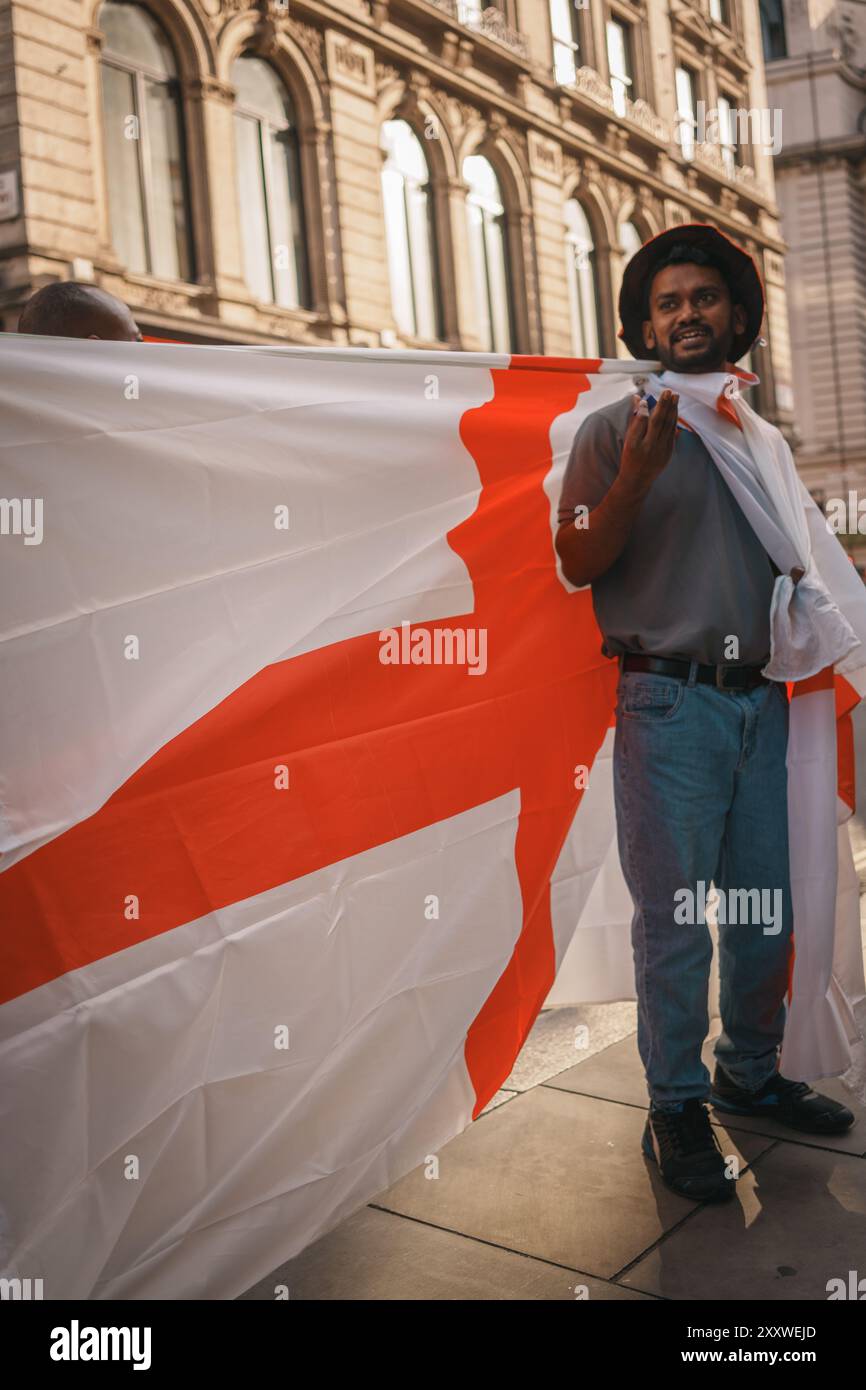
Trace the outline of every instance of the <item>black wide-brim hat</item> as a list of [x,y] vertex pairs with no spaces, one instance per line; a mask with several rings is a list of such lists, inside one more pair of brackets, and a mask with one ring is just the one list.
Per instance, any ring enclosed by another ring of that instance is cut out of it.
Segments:
[[652,352],[644,344],[642,326],[645,319],[643,304],[645,285],[654,268],[667,254],[674,244],[683,243],[700,248],[725,268],[730,284],[733,302],[742,304],[746,311],[747,321],[745,330],[734,338],[728,358],[734,363],[749,350],[759,335],[765,309],[764,292],[758,269],[752,256],[715,227],[700,222],[670,228],[650,239],[636,252],[626,266],[619,297],[619,311],[622,327],[619,334],[635,358],[646,359]]

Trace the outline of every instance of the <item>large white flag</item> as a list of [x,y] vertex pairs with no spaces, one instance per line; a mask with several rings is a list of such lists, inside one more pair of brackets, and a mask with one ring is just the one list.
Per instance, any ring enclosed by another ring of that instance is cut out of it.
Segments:
[[[435,1151],[477,1115],[506,1077],[543,1002],[633,998],[628,901],[615,856],[609,757],[616,665],[604,659],[588,593],[563,579],[552,544],[562,471],[576,428],[587,413],[631,390],[636,363],[320,349],[242,349],[0,337],[0,699],[0,858],[3,1273],[43,1279],[46,1298],[234,1297]],[[827,835],[806,872],[821,901],[818,927],[798,920],[793,998],[810,999],[790,1037],[794,1055],[816,1077],[848,1066],[858,990],[850,899],[840,916]],[[831,672],[802,702],[823,700],[822,825],[835,837],[836,747]],[[847,681],[839,709],[858,698]]]

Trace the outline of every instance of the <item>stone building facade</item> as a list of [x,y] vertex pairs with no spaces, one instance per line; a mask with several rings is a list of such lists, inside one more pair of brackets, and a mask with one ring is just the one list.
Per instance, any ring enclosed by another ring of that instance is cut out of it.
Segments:
[[751,364],[762,378],[758,404],[767,418],[791,429],[791,367],[772,151],[756,138],[729,149],[696,126],[695,104],[761,110],[767,105],[757,0],[498,0],[294,0],[1,0],[0,25],[0,316],[9,331],[32,290],[56,278],[91,279],[129,302],[146,334],[192,341],[500,348],[528,354],[625,354],[616,337],[615,297],[624,263],[642,238],[688,220],[713,222],[751,249],[766,281],[769,314]]
[[[787,253],[798,466],[808,487],[818,501],[845,500],[847,513],[850,491],[866,506],[866,7],[859,3],[816,4],[814,0],[762,0],[768,98],[783,114],[784,138],[775,162],[776,186]],[[866,561],[866,514],[858,526],[838,534],[862,566]]]

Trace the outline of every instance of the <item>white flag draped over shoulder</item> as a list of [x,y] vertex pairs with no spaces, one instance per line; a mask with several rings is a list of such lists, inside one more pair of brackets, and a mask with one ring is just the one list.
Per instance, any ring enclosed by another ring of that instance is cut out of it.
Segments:
[[[244,349],[23,338],[0,336],[0,701],[0,892],[2,1125],[0,1259],[5,1275],[43,1279],[45,1298],[233,1298],[424,1159],[472,1121],[503,1082],[543,1002],[633,998],[628,901],[614,851],[609,752],[616,666],[602,657],[588,589],[577,593],[560,573],[552,541],[563,468],[583,416],[631,390],[636,363],[323,349]],[[797,953],[789,1034],[805,1075],[844,1071],[856,1033],[856,896],[835,893],[836,726],[824,720],[820,848],[804,868],[816,905],[811,923],[795,920]],[[849,708],[864,687],[848,672],[839,709]],[[833,701],[832,672],[809,700]]]

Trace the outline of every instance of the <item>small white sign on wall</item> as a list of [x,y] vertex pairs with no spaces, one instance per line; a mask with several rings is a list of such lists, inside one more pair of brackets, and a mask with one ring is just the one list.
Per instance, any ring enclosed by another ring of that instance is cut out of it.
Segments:
[[8,220],[18,217],[20,212],[19,182],[17,170],[10,170],[0,171],[0,221]]

